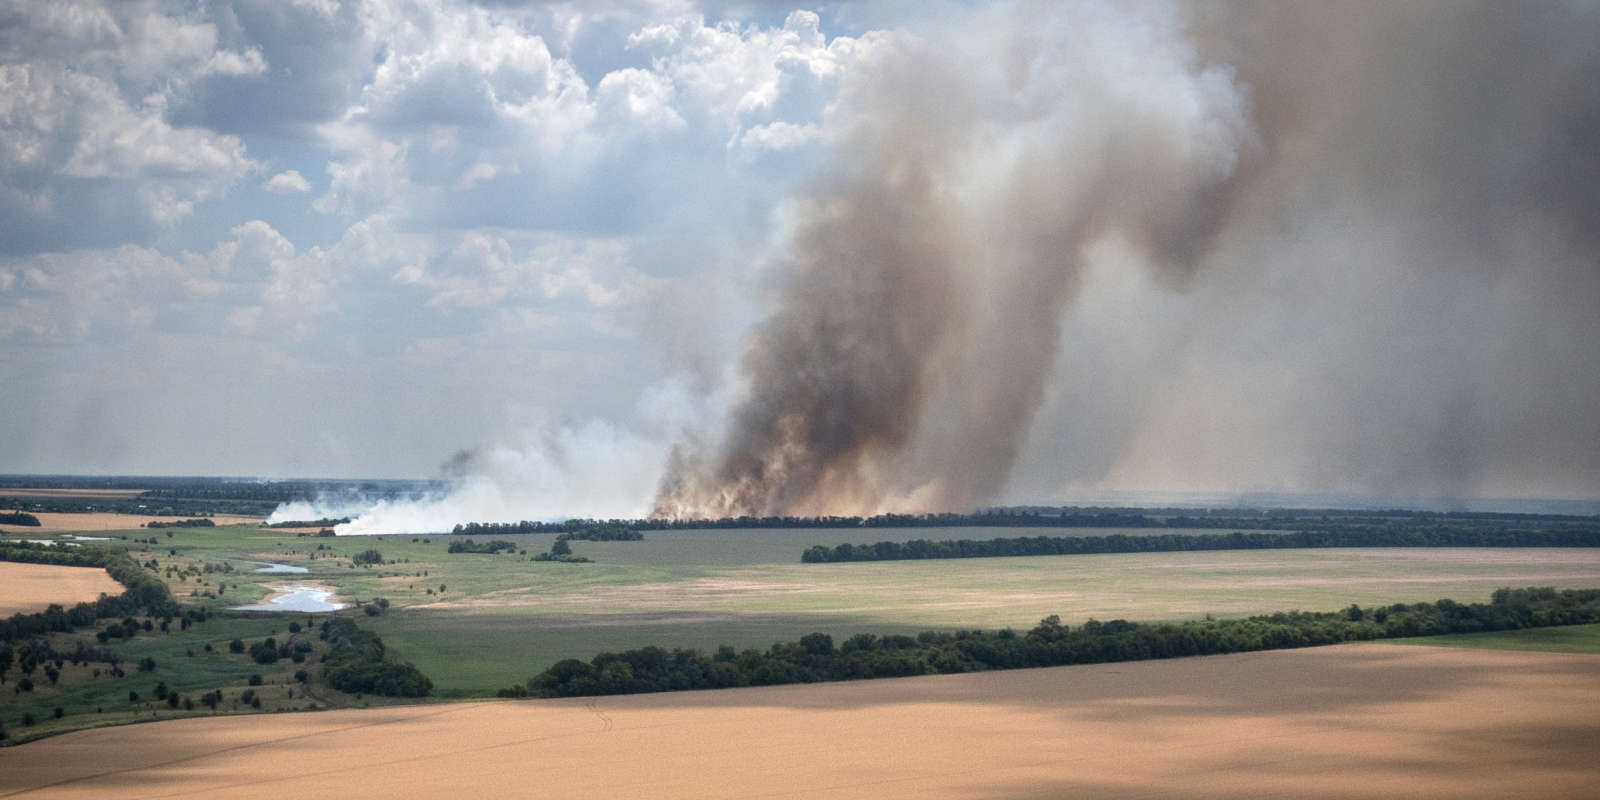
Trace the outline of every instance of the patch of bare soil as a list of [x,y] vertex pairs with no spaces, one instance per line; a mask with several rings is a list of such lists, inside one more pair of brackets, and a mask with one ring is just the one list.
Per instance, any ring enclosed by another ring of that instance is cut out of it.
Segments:
[[553,798],[1184,798],[1288,797],[1301,798],[1591,798],[1600,795],[1600,656],[1365,645],[1176,660],[831,684],[554,701],[519,701],[190,720],[86,731],[0,750],[0,796],[21,798],[286,797],[394,798],[535,796]]
[[119,595],[125,590],[102,569],[94,567],[77,567],[7,562],[0,562],[0,617],[7,617],[16,613],[30,613],[43,610],[53,602],[69,607],[79,602],[96,600],[101,593]]

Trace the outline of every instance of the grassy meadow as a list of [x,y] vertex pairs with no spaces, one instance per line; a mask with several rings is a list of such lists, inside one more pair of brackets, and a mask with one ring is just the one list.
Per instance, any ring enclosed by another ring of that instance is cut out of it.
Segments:
[[1392,644],[1526,651],[1586,654],[1600,654],[1600,624],[1591,624],[1518,630],[1422,637],[1388,640]]

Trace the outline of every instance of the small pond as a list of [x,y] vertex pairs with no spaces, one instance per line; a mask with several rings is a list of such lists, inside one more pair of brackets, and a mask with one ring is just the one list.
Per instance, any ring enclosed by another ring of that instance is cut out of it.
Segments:
[[284,574],[304,574],[309,572],[308,568],[290,565],[274,563],[268,563],[263,566],[254,570],[255,573]]
[[265,611],[318,612],[330,612],[345,608],[347,604],[332,602],[333,590],[308,585],[284,585],[272,587],[275,593],[268,596],[264,603],[234,607],[230,610]]

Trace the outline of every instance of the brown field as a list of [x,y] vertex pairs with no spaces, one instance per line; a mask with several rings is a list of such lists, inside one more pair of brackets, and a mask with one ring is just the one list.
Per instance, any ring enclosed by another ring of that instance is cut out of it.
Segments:
[[516,701],[188,720],[79,732],[0,751],[0,798],[532,797],[569,798],[1186,798],[1597,797],[1600,788],[1600,656],[1364,644],[1204,658],[818,685],[552,701]]
[[0,497],[52,497],[120,499],[138,495],[146,490],[140,489],[73,489],[51,488],[27,488],[0,488]]
[[[181,516],[150,516],[104,512],[78,513],[30,512],[41,521],[41,527],[30,527],[11,525],[0,525],[0,530],[13,535],[25,535],[31,533],[49,533],[124,530],[134,530],[151,521],[168,522],[193,518]],[[261,520],[254,517],[218,515],[209,518],[217,525],[255,524]]]
[[0,562],[0,617],[6,617],[15,613],[40,611],[50,604],[55,603],[70,606],[79,602],[95,600],[101,593],[119,595],[125,590],[101,568],[59,566],[39,564]]

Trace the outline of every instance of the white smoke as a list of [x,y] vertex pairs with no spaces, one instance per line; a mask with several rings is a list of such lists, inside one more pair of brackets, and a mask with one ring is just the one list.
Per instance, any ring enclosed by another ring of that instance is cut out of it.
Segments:
[[273,521],[350,517],[351,522],[335,526],[337,535],[364,535],[444,532],[463,522],[558,521],[576,517],[635,518],[646,515],[673,443],[693,434],[702,421],[721,417],[712,407],[717,397],[696,397],[676,380],[653,388],[640,400],[629,426],[598,419],[573,424],[536,426],[521,446],[498,445],[458,456],[450,467],[459,478],[448,492],[417,498],[366,499],[334,496],[283,504],[268,519]]

